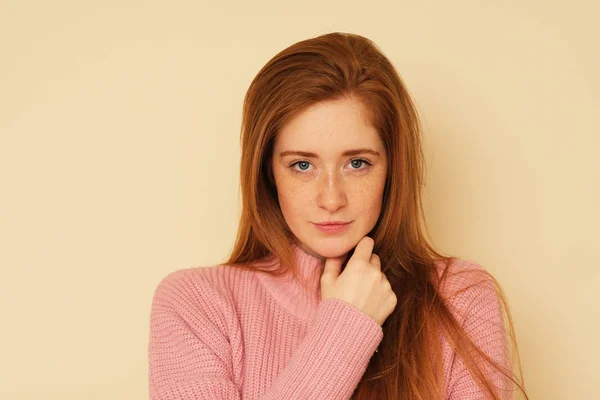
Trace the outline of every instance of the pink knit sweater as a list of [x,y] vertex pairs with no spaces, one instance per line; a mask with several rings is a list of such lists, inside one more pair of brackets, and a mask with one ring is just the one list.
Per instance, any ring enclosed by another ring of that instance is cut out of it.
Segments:
[[[262,400],[305,399],[341,400],[350,398],[383,336],[382,328],[371,318],[350,304],[338,299],[321,300],[320,279],[322,268],[318,259],[293,246],[303,279],[302,284],[287,277],[276,278],[227,266],[186,268],[173,272],[162,279],[155,291],[151,309],[148,351],[149,361],[149,390],[151,399],[258,399]],[[503,320],[493,287],[489,279],[451,298],[450,306],[469,334],[488,355],[506,366],[510,365]],[[484,399],[483,395],[459,358],[455,356],[448,343],[442,338],[446,399]],[[453,274],[442,289],[442,295],[446,297],[473,283],[473,274]],[[452,273],[471,268],[486,271],[476,263],[459,260],[449,267]],[[489,372],[495,386],[508,387],[500,375]]]

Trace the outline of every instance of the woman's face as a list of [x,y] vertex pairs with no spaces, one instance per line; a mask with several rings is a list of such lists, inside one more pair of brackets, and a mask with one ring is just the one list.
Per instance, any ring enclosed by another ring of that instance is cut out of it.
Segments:
[[[338,257],[350,251],[376,224],[381,211],[383,192],[386,180],[387,162],[384,145],[375,128],[371,126],[362,104],[356,100],[343,99],[317,103],[300,113],[280,130],[274,143],[272,165],[279,203],[284,217],[299,246],[309,253],[320,258]],[[318,228],[316,224],[329,221],[350,222],[343,230],[336,232],[326,232]]]

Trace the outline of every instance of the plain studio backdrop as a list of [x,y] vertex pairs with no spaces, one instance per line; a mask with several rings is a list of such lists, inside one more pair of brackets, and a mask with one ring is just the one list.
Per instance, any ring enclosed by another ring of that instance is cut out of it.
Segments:
[[397,67],[417,105],[422,120],[427,169],[424,203],[432,240],[442,251],[483,264],[499,281],[506,292],[514,318],[526,383],[532,399],[599,399],[600,278],[599,273],[600,98],[598,5],[592,1],[315,1],[290,2],[92,1],[0,1],[0,310],[0,399],[147,399],[147,347],[151,298],[160,279],[176,269],[220,263],[232,247],[239,215],[239,139],[242,99],[253,77],[272,56],[292,43],[332,31],[356,32],[373,40]]

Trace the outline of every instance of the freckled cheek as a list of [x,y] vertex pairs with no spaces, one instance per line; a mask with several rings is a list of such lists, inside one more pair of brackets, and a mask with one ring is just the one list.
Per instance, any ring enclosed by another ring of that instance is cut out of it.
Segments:
[[381,209],[383,191],[384,183],[378,182],[369,182],[359,188],[359,190],[353,192],[352,197],[349,199],[357,213],[370,219],[377,219]]
[[364,192],[355,198],[353,208],[361,212],[369,213],[370,212],[377,212],[381,206],[381,201],[380,197],[371,192]]
[[302,185],[285,185],[279,189],[279,201],[283,212],[289,217],[300,216],[304,216],[309,209],[310,206],[314,204],[313,198],[311,195],[312,192]]

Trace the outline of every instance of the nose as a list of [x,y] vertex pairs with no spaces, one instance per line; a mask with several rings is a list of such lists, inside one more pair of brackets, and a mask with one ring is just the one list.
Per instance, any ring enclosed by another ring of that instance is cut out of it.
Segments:
[[328,174],[319,182],[319,186],[317,202],[319,206],[325,209],[332,214],[342,207],[346,205],[347,201],[346,194],[345,194],[343,178],[335,174]]

